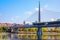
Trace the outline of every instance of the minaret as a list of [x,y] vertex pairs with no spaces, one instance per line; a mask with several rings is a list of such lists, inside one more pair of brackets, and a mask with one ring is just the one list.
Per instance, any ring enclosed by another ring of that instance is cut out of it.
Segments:
[[38,18],[38,22],[42,21],[40,19],[40,0],[39,2],[39,7]]

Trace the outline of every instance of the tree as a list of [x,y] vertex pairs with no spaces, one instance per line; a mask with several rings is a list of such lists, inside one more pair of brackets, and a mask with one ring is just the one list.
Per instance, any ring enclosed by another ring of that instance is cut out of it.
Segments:
[[57,19],[57,21],[60,21],[60,19]]
[[2,29],[3,32],[6,32],[8,28],[9,27],[3,26]]
[[48,28],[42,28],[43,33],[44,32],[48,32]]

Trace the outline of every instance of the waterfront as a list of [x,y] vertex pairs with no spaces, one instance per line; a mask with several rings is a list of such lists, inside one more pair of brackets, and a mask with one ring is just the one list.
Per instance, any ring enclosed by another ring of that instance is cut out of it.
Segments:
[[[38,38],[36,37],[39,37],[35,34],[19,34],[7,33],[0,33],[0,40],[37,40]],[[53,40],[60,40],[60,36],[58,35],[42,35],[42,40],[50,40],[48,39]]]
[[[51,27],[49,31],[48,28],[45,28],[46,27],[42,28],[42,36],[41,35],[38,37],[38,35],[37,35],[37,30],[38,30],[38,28],[18,28],[17,31],[15,29],[14,30],[12,29],[10,33],[9,32],[0,32],[0,40],[39,40],[39,38],[42,38],[42,40],[60,40],[60,31],[59,32],[60,28],[58,27],[59,28]],[[57,29],[59,29],[57,30]],[[15,32],[15,33],[14,32]],[[17,33],[16,33],[17,32]]]

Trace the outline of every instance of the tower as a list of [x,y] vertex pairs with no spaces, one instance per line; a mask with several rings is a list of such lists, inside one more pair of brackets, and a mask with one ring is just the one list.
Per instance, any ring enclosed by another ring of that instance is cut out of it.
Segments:
[[42,22],[41,21],[40,18],[41,20],[40,15],[40,0],[39,2],[39,6],[38,17],[38,22]]

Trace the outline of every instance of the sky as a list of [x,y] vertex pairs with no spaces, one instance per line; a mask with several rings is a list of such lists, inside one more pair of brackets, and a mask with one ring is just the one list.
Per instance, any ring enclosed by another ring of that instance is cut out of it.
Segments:
[[[39,7],[39,3],[38,2],[40,1],[40,8],[41,10],[40,10],[41,11],[41,21],[53,21],[56,20],[60,18],[60,0],[0,0],[0,21],[1,23],[23,23],[23,21],[26,21],[28,23],[28,22],[33,22],[36,21],[37,19],[35,19],[38,16],[36,14],[38,14],[38,7]],[[35,17],[34,15],[36,15]],[[27,21],[29,19],[29,21]],[[33,14],[35,14],[33,15]],[[31,18],[33,18],[31,19]],[[33,17],[32,17],[33,16]],[[30,17],[30,18],[29,17]]]

